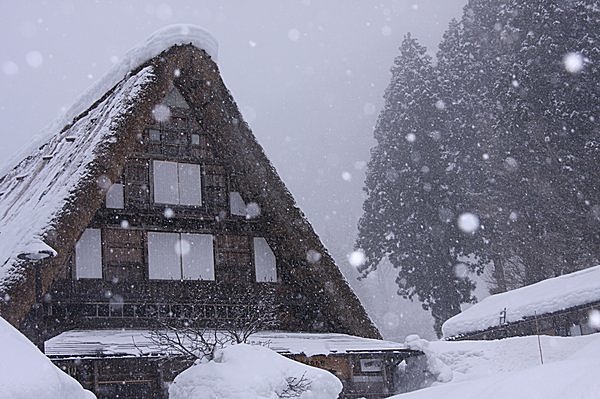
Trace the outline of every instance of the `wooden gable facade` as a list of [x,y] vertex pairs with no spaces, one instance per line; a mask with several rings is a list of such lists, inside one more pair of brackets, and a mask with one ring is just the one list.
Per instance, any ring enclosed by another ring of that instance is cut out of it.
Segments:
[[[48,174],[44,195],[32,194],[37,206],[44,207],[45,193],[52,191],[70,169],[64,166],[59,173],[43,169],[63,152],[64,163],[70,165],[101,124],[110,126],[116,135],[90,149],[93,159],[47,225],[35,233],[43,242],[42,251],[16,250],[2,267],[15,271],[0,286],[0,314],[42,347],[47,340],[69,330],[149,329],[166,324],[217,328],[267,312],[272,315],[269,328],[283,332],[338,333],[381,339],[380,334],[254,138],[220,77],[217,65],[206,52],[188,43],[172,46],[128,73],[127,77],[63,129],[60,133],[0,180],[1,201],[16,191],[29,177],[21,169],[31,168],[39,175]],[[190,364],[183,359],[155,357],[113,357],[100,354],[81,360],[76,356],[55,358],[55,362],[103,397],[164,397],[165,381],[171,381],[176,371]],[[394,366],[415,352],[370,350],[362,354],[320,359],[332,371],[341,364],[348,397],[364,396],[376,385],[377,398],[389,392]],[[112,107],[124,85],[144,74],[144,82],[135,87],[136,97],[117,118]],[[362,376],[359,365],[363,358],[377,358],[386,366]]]

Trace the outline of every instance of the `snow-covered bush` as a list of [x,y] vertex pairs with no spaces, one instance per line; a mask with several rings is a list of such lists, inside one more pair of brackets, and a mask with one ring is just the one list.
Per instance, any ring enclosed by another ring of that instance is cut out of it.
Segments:
[[85,389],[74,379],[59,369],[24,336],[10,324],[0,317],[0,398],[23,399],[95,399],[95,395]]
[[289,359],[264,346],[237,344],[217,351],[214,359],[205,363],[198,362],[177,376],[169,389],[169,399],[271,399],[288,398],[311,399],[336,399],[342,389],[342,384],[334,375],[324,370],[309,366]]

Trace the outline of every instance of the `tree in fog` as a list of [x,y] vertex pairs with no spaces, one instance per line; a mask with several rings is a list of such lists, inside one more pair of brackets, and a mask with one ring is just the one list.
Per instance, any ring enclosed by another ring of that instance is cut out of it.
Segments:
[[365,275],[376,268],[385,256],[397,270],[398,294],[411,299],[416,295],[426,309],[430,309],[435,321],[435,330],[440,335],[442,322],[460,311],[460,303],[471,301],[472,282],[462,273],[456,273],[459,237],[462,233],[457,229],[455,220],[461,209],[460,202],[454,200],[453,191],[446,180],[447,171],[451,169],[443,135],[439,128],[445,112],[445,103],[434,90],[434,68],[425,48],[409,35],[404,38],[392,70],[392,78],[385,94],[385,107],[380,116],[374,133],[377,143],[372,152],[367,174],[366,187],[367,198],[363,207],[365,212],[359,223],[359,235],[357,246],[365,252],[367,261],[361,270]]

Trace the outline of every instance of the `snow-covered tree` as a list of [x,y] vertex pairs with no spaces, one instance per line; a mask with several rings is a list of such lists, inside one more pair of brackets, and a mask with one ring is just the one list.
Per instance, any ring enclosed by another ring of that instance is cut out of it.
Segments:
[[435,330],[440,333],[441,323],[460,311],[460,303],[471,301],[472,282],[464,275],[455,271],[460,231],[456,227],[455,218],[460,211],[458,202],[453,200],[446,178],[447,171],[453,167],[448,164],[444,138],[438,128],[445,111],[445,103],[434,90],[435,77],[431,59],[418,41],[407,34],[402,43],[399,56],[394,61],[391,82],[385,93],[385,107],[380,116],[375,131],[377,145],[372,152],[367,174],[366,187],[367,198],[363,207],[365,212],[359,223],[359,235],[357,246],[365,252],[367,261],[361,271],[366,274],[375,269],[385,256],[398,271],[397,281],[400,295],[411,299],[416,295],[426,309],[430,309],[435,320]]
[[[369,273],[386,256],[398,271],[399,294],[411,298],[416,295],[426,308],[431,308],[437,325],[460,310],[459,303],[470,301],[472,284],[468,279],[457,277],[454,270],[461,256],[471,255],[481,266],[491,261],[494,267],[491,288],[495,293],[593,265],[600,257],[600,190],[597,164],[600,147],[600,130],[597,126],[600,110],[599,65],[600,9],[592,0],[577,0],[566,2],[539,0],[469,0],[460,21],[452,21],[441,43],[435,68],[423,47],[407,35],[392,69],[392,80],[385,94],[386,102],[375,129],[376,146],[373,150],[366,181],[367,196],[356,245],[364,250],[367,260],[362,272]],[[474,214],[481,225],[475,233],[466,234],[457,230],[457,220],[465,211]]]

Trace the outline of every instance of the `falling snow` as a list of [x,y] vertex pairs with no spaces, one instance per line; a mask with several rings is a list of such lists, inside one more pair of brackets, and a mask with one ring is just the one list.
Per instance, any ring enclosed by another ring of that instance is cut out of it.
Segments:
[[458,227],[465,233],[474,233],[479,229],[480,225],[479,217],[472,213],[467,212],[461,214],[458,218],[457,223]]

